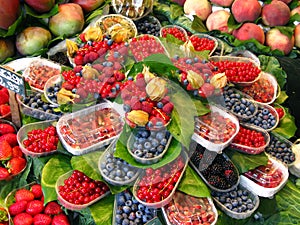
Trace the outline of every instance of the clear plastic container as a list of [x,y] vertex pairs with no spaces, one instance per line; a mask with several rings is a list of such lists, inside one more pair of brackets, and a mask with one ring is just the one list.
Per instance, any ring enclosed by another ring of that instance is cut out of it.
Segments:
[[75,155],[80,155],[85,154],[89,152],[94,151],[109,144],[118,137],[121,132],[123,128],[124,122],[117,111],[112,108],[112,104],[108,102],[99,104],[90,107],[64,116],[60,118],[57,124],[57,132],[62,143],[66,150]]
[[58,201],[66,208],[72,210],[81,210],[95,203],[101,199],[105,197],[110,194],[110,191],[109,191],[104,194],[93,200],[88,203],[79,205],[73,204],[69,202],[62,197],[59,192],[59,186],[64,185],[64,181],[72,175],[73,171],[70,171],[60,176],[56,182],[56,183],[55,187]]
[[231,210],[224,205],[225,204],[220,201],[220,197],[223,196],[225,197],[230,194],[228,193],[221,193],[221,195],[219,197],[218,195],[213,197],[214,201],[219,208],[227,215],[232,218],[237,219],[245,219],[251,216],[256,210],[259,206],[260,201],[258,196],[252,192],[247,190],[244,186],[240,184],[237,188],[236,191],[238,192],[242,192],[246,190],[249,195],[248,195],[251,200],[251,204],[253,204],[253,208],[243,212],[240,212]]
[[230,147],[238,151],[249,154],[258,154],[262,153],[269,144],[270,140],[270,136],[268,132],[265,130],[255,126],[247,124],[241,123],[240,126],[249,130],[258,132],[262,134],[264,138],[265,144],[261,146],[257,147],[253,147],[237,143],[233,140],[230,145]]
[[[209,35],[200,33],[195,33],[197,34],[193,34],[190,38],[191,39],[196,36],[197,37],[198,37],[202,39],[203,38],[211,40],[214,42],[214,46],[212,50],[210,50],[209,55],[210,56],[212,56],[214,52],[215,52],[218,47],[218,43],[217,39]],[[192,52],[191,51],[189,56],[197,56],[193,54],[194,53]]]
[[215,207],[211,198],[205,198],[207,197],[200,198],[191,196],[179,191],[176,191],[171,201],[167,205],[162,208],[163,215],[167,225],[195,224],[200,224],[204,223],[213,225],[217,223],[218,213]]
[[136,20],[141,18],[147,15],[151,12],[152,12],[153,4],[154,1],[152,0],[141,0],[137,1],[119,0],[112,0],[112,2],[113,10],[117,13],[122,14],[122,15],[132,19],[132,20]]
[[249,58],[254,61],[257,66],[260,67],[260,61],[258,57],[250,51],[248,50],[238,50],[240,51],[235,51],[227,55],[229,56],[240,57],[244,57]]
[[[203,146],[207,149],[211,151],[221,152],[225,148],[227,147],[239,131],[239,122],[237,118],[231,114],[224,110],[216,106],[212,105],[210,107],[211,112],[208,114],[212,121],[215,121],[217,118],[217,116],[222,119],[219,124],[214,122],[209,125],[202,120],[208,116],[206,115],[199,117],[195,117],[195,131],[192,137],[192,139]],[[226,129],[226,139],[225,136],[225,131]],[[222,129],[222,134],[221,132]]]
[[12,220],[8,211],[8,208],[5,206],[1,204],[0,205],[0,213],[1,217],[0,220],[0,224],[6,225],[4,224],[10,225],[12,224]]
[[[172,190],[166,190],[168,191],[168,195],[163,198],[165,199],[154,202],[149,203],[144,201],[138,197],[138,191],[141,186],[139,186],[139,185],[143,178],[145,179],[149,178],[150,179],[154,178],[155,179],[156,178],[152,176],[150,177],[146,175],[146,171],[142,172],[139,177],[136,181],[133,187],[133,194],[136,199],[141,203],[150,208],[160,208],[164,206],[170,202],[171,201],[177,187],[183,175],[187,165],[189,159],[187,153],[183,150],[178,158],[166,165],[155,170],[165,170],[163,169],[167,170],[162,172],[169,178],[174,178],[175,174],[170,174],[169,167],[172,164],[180,167],[178,169],[176,173],[181,172],[179,177],[175,184],[172,188]],[[153,184],[157,185],[163,181],[163,180],[158,179],[160,180],[152,180],[151,186]],[[180,159],[182,159],[184,163],[182,168],[181,168],[178,161]],[[165,187],[162,187],[162,189],[157,188],[160,191],[164,190]],[[147,185],[151,184],[147,182],[146,186],[142,186],[148,188]],[[166,179],[168,178],[163,178]]]
[[29,66],[25,69],[22,75],[29,84],[33,90],[41,92],[43,92],[45,84],[49,78],[50,78],[61,73],[61,66],[58,64],[46,59],[40,58],[33,61],[31,62]]
[[20,148],[24,154],[33,157],[39,157],[46,156],[52,154],[56,152],[56,150],[49,152],[36,153],[28,150],[25,146],[24,147],[23,141],[28,138],[27,134],[31,131],[37,129],[43,129],[43,130],[52,125],[53,126],[55,126],[56,122],[55,120],[52,120],[48,121],[44,121],[40,122],[32,123],[22,126],[19,130],[17,134],[17,140],[19,144]]
[[61,75],[57,75],[55,76],[54,76],[49,79],[48,80],[45,85],[44,89],[44,93],[45,97],[49,103],[50,103],[54,106],[58,107],[60,105],[56,102],[52,101],[49,97],[49,93],[48,89],[51,87],[54,87],[56,85],[62,86],[61,85],[63,81],[63,77]]
[[[133,184],[134,182],[137,178],[140,172],[140,170],[139,169],[132,166],[123,160],[118,158],[113,157],[113,155],[115,151],[115,146],[116,142],[113,142],[102,155],[99,160],[98,168],[103,178],[109,183],[116,186],[120,186]],[[113,167],[110,172],[118,170],[120,170],[116,172],[122,173],[118,176],[125,179],[116,179],[117,175],[114,175],[113,178],[106,174],[104,170],[102,166],[103,165],[107,166],[109,163],[113,163]],[[132,176],[128,178],[127,173],[131,172]]]
[[180,40],[184,42],[188,40],[189,38],[187,33],[185,29],[179,26],[175,25],[167,25],[162,27],[161,26],[160,33],[160,37],[165,37],[164,35],[164,31],[168,32],[166,34],[168,34],[173,35],[167,31],[169,30],[168,29],[176,28],[183,36],[183,38],[186,40]]
[[280,162],[274,159],[270,158],[266,166],[260,166],[241,175],[241,184],[247,189],[261,197],[267,197],[271,198],[279,191],[283,188],[286,183],[288,179],[289,174],[288,172],[288,168]]

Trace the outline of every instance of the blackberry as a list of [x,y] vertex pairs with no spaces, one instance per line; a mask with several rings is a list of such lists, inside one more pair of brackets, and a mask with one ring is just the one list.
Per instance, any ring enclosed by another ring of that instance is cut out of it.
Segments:
[[153,35],[157,37],[161,36],[160,35],[160,31],[161,25],[158,20],[154,17],[152,16],[148,16],[134,22],[137,28],[138,32],[138,34],[148,34]]
[[207,180],[209,184],[215,187],[217,187],[220,181],[220,177],[215,175],[213,175],[209,177],[208,178]]
[[223,172],[223,168],[222,165],[221,165],[217,163],[213,163],[215,164],[210,165],[208,169],[211,173],[212,174],[214,175],[218,175],[222,173]]
[[219,180],[217,181],[219,181],[216,185],[217,188],[222,189],[222,190],[227,189],[231,187],[228,183],[225,178],[221,177],[219,177]]

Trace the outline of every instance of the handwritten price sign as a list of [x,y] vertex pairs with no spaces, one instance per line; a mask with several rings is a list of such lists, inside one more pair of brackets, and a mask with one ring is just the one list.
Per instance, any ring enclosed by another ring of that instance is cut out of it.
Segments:
[[23,77],[22,77],[18,74],[2,66],[0,66],[0,85],[5,87],[14,92],[25,97],[25,86]]

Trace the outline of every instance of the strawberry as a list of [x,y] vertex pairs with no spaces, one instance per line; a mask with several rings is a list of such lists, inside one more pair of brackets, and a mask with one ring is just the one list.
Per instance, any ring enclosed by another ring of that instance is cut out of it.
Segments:
[[24,169],[26,165],[26,161],[25,159],[20,157],[15,157],[17,158],[13,158],[8,161],[7,166],[9,170],[10,173],[14,175],[19,173]]
[[33,219],[31,215],[27,213],[21,213],[17,215],[13,218],[13,224],[16,225],[32,225],[33,221]]
[[57,202],[53,201],[51,202],[49,202],[46,206],[44,212],[45,214],[53,216],[62,213],[62,211],[61,207]]
[[2,104],[1,106],[0,104],[0,115],[3,116],[8,115],[11,111],[10,106],[6,104]]
[[29,202],[28,202],[26,210],[27,213],[33,216],[38,214],[42,212],[44,210],[44,206],[42,201],[38,200],[33,200]]
[[172,112],[174,107],[173,103],[169,102],[168,103],[164,105],[162,109],[164,113],[165,112],[167,114],[171,114],[171,112]]
[[214,93],[215,89],[215,88],[212,84],[208,83],[204,83],[200,88],[198,92],[201,97],[206,98],[210,96]]
[[13,216],[14,216],[23,212],[25,212],[27,205],[27,201],[23,200],[22,201],[18,201],[9,206],[8,211],[9,209],[9,213]]
[[9,160],[12,156],[12,149],[10,145],[7,141],[3,140],[5,141],[0,141],[0,160]]
[[17,146],[18,144],[17,139],[17,135],[13,133],[7,133],[9,134],[5,134],[1,136],[0,137],[0,143],[4,140],[5,140],[9,143],[11,147]]
[[24,200],[28,202],[29,202],[33,200],[34,200],[34,195],[30,190],[24,189],[19,189],[18,191],[17,189],[15,196],[16,202]]
[[43,195],[42,188],[40,184],[35,184],[31,186],[31,189],[30,189],[33,194],[34,194],[35,198],[36,199],[40,199]]
[[3,135],[9,133],[14,133],[16,132],[14,127],[12,125],[4,123],[0,124],[0,135]]
[[45,214],[38,214],[34,216],[33,219],[33,225],[50,225],[52,220],[50,216]]
[[16,146],[12,148],[12,158],[17,157],[23,157],[23,153],[20,148],[19,146]]
[[10,175],[7,169],[3,167],[0,167],[0,180],[4,180],[8,178]]
[[9,103],[9,96],[5,90],[3,89],[1,89],[0,92],[0,105]]
[[60,215],[56,215],[53,217],[51,225],[70,225],[68,218],[65,214],[58,214]]

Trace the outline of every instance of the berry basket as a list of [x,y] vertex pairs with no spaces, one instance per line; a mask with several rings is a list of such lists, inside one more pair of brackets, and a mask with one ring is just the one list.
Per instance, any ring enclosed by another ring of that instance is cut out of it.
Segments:
[[31,187],[35,184],[36,184],[36,182],[33,182],[29,183],[21,187],[17,188],[13,190],[6,196],[4,200],[4,204],[6,208],[10,208],[8,207],[15,202],[15,195],[18,190],[23,189],[30,190]]
[[[189,38],[187,33],[185,29],[179,26],[175,25],[168,25],[161,27],[160,32],[160,37],[164,37],[165,38],[168,34],[171,35],[176,38],[184,42],[188,41]],[[174,33],[176,31],[176,29],[178,34]]]
[[[249,138],[248,136],[244,137],[240,137],[245,140],[241,140],[239,139],[239,133],[234,140],[231,142],[230,147],[234,149],[243,153],[252,154],[259,154],[265,150],[265,149],[268,145],[270,141],[270,136],[268,132],[258,127],[254,126],[248,124],[240,123],[240,132],[245,131],[247,136],[249,133]],[[240,143],[246,141],[250,141],[252,146],[247,145],[244,143]],[[255,146],[259,141],[261,141],[262,144],[258,146],[259,145]],[[263,139],[258,141],[257,138],[258,134],[260,136],[259,138]],[[255,138],[252,136],[256,134]]]
[[140,170],[139,169],[132,166],[125,161],[119,158],[114,157],[113,155],[115,151],[115,148],[116,142],[113,142],[102,155],[99,160],[99,165],[98,163],[99,170],[103,178],[109,183],[116,186],[120,186],[133,184],[133,183],[137,178],[140,172]]
[[[215,202],[218,207],[226,214],[230,217],[236,219],[245,219],[251,216],[255,211],[258,208],[260,201],[258,196],[250,191],[247,190],[243,185],[239,184],[237,188],[234,190],[228,193],[224,193],[214,192],[212,193],[214,202]],[[226,202],[226,198],[230,197],[231,201],[232,202]],[[241,201],[241,206],[240,204]]]
[[148,15],[138,20],[135,20],[134,22],[136,26],[138,31],[138,35],[145,34],[145,33],[153,35],[157,37],[161,36],[160,35],[160,30],[162,26],[160,22],[156,17],[151,15]]
[[60,118],[57,124],[57,132],[62,143],[66,150],[75,155],[81,155],[101,148],[109,144],[118,137],[122,130],[124,122],[120,115],[116,110],[112,108],[112,104],[107,101],[107,102],[95,105],[90,107],[64,116]]
[[[44,89],[44,93],[45,97],[49,103],[50,103],[54,106],[58,107],[60,105],[57,103],[57,99],[55,94],[53,93],[56,92],[56,94],[59,90],[61,86],[63,81],[63,77],[61,75],[57,75],[52,77],[46,82]],[[58,90],[55,90],[56,89]]]
[[[138,218],[142,223],[143,224],[148,225],[146,224],[151,224],[151,222],[157,215],[157,210],[152,208],[148,208],[148,207],[138,202],[133,195],[129,189],[115,195],[114,205],[113,216],[113,220],[112,225],[121,224],[126,219],[130,220],[129,221],[129,222],[134,221]],[[125,214],[129,217],[125,218],[123,217],[122,212],[127,213]],[[126,223],[125,221],[124,224]]]
[[[218,43],[217,39],[211,36],[206,34],[197,33],[190,36],[189,41],[190,42],[191,42],[194,47],[194,51],[196,52],[198,51],[209,50],[209,57],[210,55],[211,57],[218,47]],[[188,56],[196,56],[198,55],[193,52],[189,52]],[[208,42],[204,46],[201,40],[204,40]],[[205,49],[202,49],[203,48]],[[198,49],[200,50],[197,50]]]
[[240,51],[235,51],[227,55],[229,56],[238,57],[242,57],[249,58],[254,61],[257,66],[260,67],[260,61],[258,57],[250,51],[248,50],[238,50]]
[[217,223],[218,214],[217,210],[211,198],[204,197],[200,198],[191,196],[179,191],[176,191],[171,201],[166,205],[162,209],[163,214],[167,225],[193,224],[202,224],[203,222],[207,222],[204,224],[209,224],[213,225]]
[[[139,177],[136,181],[133,187],[133,194],[137,201],[141,203],[150,208],[161,208],[167,204],[171,201],[177,187],[183,175],[187,165],[188,161],[188,157],[187,153],[183,150],[178,158],[168,164],[164,165],[164,166],[154,170],[148,167],[144,172],[141,173]],[[152,185],[156,186],[152,191],[157,192],[151,202],[147,200],[147,202],[141,198],[146,197],[141,195],[144,189],[146,196],[151,188],[147,187],[147,185]],[[166,182],[166,179],[171,179],[173,184],[169,183],[168,187],[162,185]],[[156,171],[162,172],[161,177],[156,176],[155,174]],[[165,177],[162,175],[165,174]]]
[[33,131],[31,130],[41,129],[43,130],[50,126],[55,126],[56,122],[55,120],[47,120],[49,121],[44,121],[40,122],[32,123],[22,126],[19,130],[17,134],[17,138],[19,145],[21,149],[24,154],[33,157],[40,157],[49,155],[55,153],[57,150],[38,152],[34,152],[27,149],[24,144],[24,140],[28,139],[28,132]]
[[[137,135],[136,137],[134,133],[131,133],[127,143],[127,147],[128,151],[133,158],[138,162],[149,165],[156,163],[161,160],[167,151],[172,139],[172,135],[165,129],[161,130],[148,130],[150,131],[145,130],[142,132],[146,132],[148,137],[146,138],[142,136],[141,135],[140,139],[145,139],[142,144],[141,147],[138,145],[139,141]],[[155,153],[150,151],[153,146]],[[152,153],[151,154],[150,158],[146,155],[150,153]],[[140,151],[141,154],[136,154],[137,151]],[[143,154],[143,150],[144,151],[148,152],[145,154]],[[149,143],[149,148],[145,145]],[[156,155],[154,154],[157,153]]]
[[270,157],[267,166],[261,166],[247,172],[241,175],[241,183],[245,188],[259,196],[264,197],[271,198],[279,191],[283,188],[287,181],[289,176],[288,169],[285,165],[278,161]]
[[[225,148],[227,147],[239,131],[239,122],[237,118],[226,111],[221,109],[217,106],[211,105],[210,108],[211,112],[207,115],[195,118],[195,131],[192,137],[192,139],[206,148],[211,151],[221,152]],[[210,124],[204,122],[209,120]],[[219,121],[215,121],[219,119]]]

